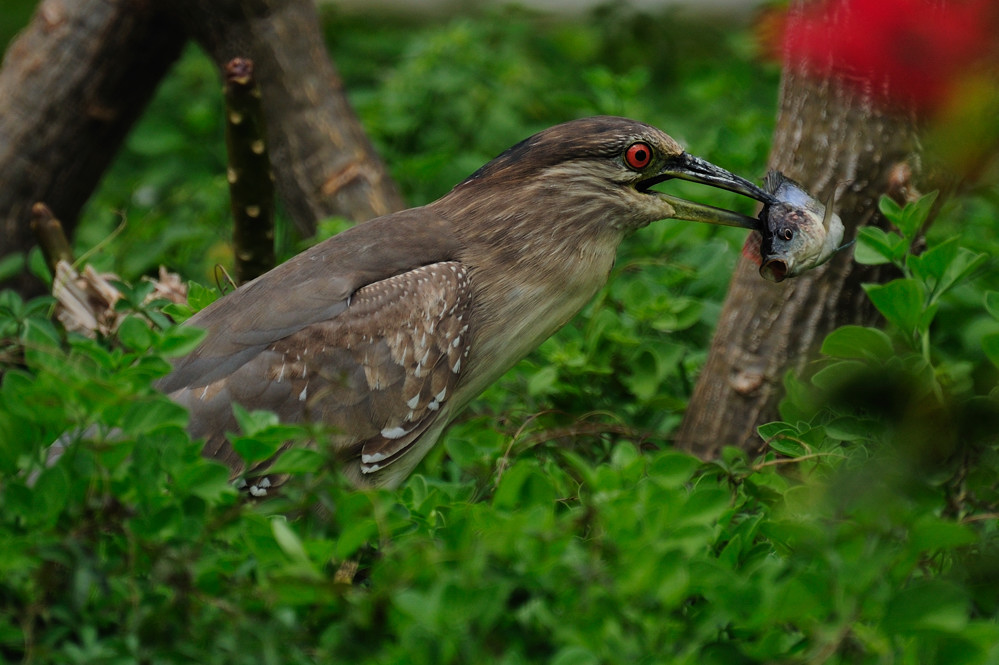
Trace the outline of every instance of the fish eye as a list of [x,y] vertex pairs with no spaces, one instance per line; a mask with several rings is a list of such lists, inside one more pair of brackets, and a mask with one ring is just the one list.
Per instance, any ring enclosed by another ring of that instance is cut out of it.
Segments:
[[794,235],[794,231],[790,228],[784,227],[777,234],[785,241],[789,241],[793,239]]

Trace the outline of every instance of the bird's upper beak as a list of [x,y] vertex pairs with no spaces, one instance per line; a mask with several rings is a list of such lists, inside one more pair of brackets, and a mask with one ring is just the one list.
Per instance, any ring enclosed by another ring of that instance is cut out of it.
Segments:
[[[639,189],[644,191],[656,184],[671,179],[682,179],[738,193],[765,203],[775,203],[774,197],[749,181],[707,161],[685,152],[668,160],[659,173],[639,183]],[[669,203],[674,210],[673,218],[722,225],[755,229],[759,229],[761,223],[758,219],[727,210],[686,200],[659,192],[652,193]]]

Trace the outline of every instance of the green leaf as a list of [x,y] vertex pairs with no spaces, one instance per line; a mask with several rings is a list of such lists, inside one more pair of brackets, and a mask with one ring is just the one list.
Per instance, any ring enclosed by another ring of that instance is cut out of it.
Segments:
[[175,481],[177,489],[198,497],[210,503],[218,502],[222,497],[235,495],[235,490],[232,486],[229,479],[230,473],[228,467],[218,462],[200,459],[198,464],[192,465],[185,465]]
[[848,325],[839,328],[829,333],[823,342],[821,349],[821,353],[828,356],[847,359],[886,359],[894,355],[894,351],[890,338],[881,330],[864,326]]
[[629,467],[637,461],[642,459],[636,447],[631,442],[620,442],[614,446],[611,452],[611,456],[609,462],[610,466],[618,470],[623,470]]
[[133,351],[143,351],[149,348],[153,339],[152,334],[146,321],[140,317],[135,315],[130,315],[123,319],[117,330],[117,336],[120,343],[126,348]]
[[900,591],[889,602],[883,622],[886,630],[903,633],[938,632],[955,633],[961,630],[967,625],[969,618],[968,600],[964,590],[948,582],[931,579],[911,586]]
[[997,367],[999,367],[999,333],[989,333],[983,337],[981,342],[983,350],[987,358]]
[[233,403],[233,412],[238,424],[241,434],[231,438],[232,447],[246,462],[251,463],[262,461],[275,455],[287,442],[302,438],[302,428],[292,425],[280,425],[277,415],[272,412],[260,410],[248,411],[239,404]]
[[661,486],[670,487],[679,487],[690,481],[693,475],[701,466],[701,460],[691,455],[676,451],[668,450],[654,456],[648,467],[648,477]]
[[45,367],[58,374],[64,371],[65,356],[60,347],[60,337],[50,322],[33,319],[29,319],[25,321],[21,339],[24,346],[24,356],[29,367]]
[[28,251],[28,268],[30,273],[38,278],[45,283],[47,287],[51,287],[53,279],[40,247],[36,246]]
[[879,265],[889,263],[898,263],[905,254],[905,241],[899,234],[889,233],[877,227],[865,226],[858,230],[856,247],[854,253],[855,260],[859,263],[867,265]]
[[31,520],[40,522],[54,521],[67,504],[69,500],[70,479],[65,464],[57,464],[44,470],[38,478],[32,490],[32,509]]
[[499,485],[493,497],[493,506],[502,509],[514,509],[523,505],[551,505],[556,499],[555,491],[550,478],[538,468],[534,462],[526,460],[518,460],[510,467],[504,471]]
[[659,393],[664,381],[671,371],[675,370],[678,364],[682,360],[684,349],[678,345],[664,343],[654,346],[647,346],[640,351],[629,364],[630,369],[629,373],[622,377],[622,381],[637,399],[643,402],[651,400]]
[[925,297],[923,286],[919,281],[909,278],[895,279],[887,284],[865,284],[864,288],[872,302],[885,319],[898,328],[907,335],[914,335],[918,330],[924,307]]
[[923,515],[911,527],[909,535],[909,541],[913,548],[919,553],[945,549],[950,549],[975,543],[978,539],[976,532],[969,526],[951,521],[932,515]]
[[537,397],[547,395],[555,391],[556,386],[558,379],[558,368],[552,365],[548,365],[533,373],[529,379],[527,385],[528,394],[533,397]]
[[995,291],[987,291],[984,296],[984,304],[987,311],[994,319],[999,320],[999,292]]
[[163,331],[160,335],[157,345],[158,350],[166,357],[177,357],[185,355],[193,351],[206,335],[205,330],[190,326],[176,326]]
[[377,523],[371,519],[350,520],[345,526],[336,543],[335,555],[340,561],[353,555],[357,550],[370,541],[377,537],[378,533]]
[[681,510],[682,517],[678,523],[685,525],[694,524],[703,525],[712,524],[722,516],[731,506],[731,496],[728,491],[714,488],[702,488],[698,487],[691,494]]
[[987,255],[972,251],[964,247],[958,247],[956,254],[948,264],[940,280],[935,286],[934,293],[937,296],[960,284],[966,280],[987,261]]
[[768,441],[781,434],[786,433],[790,433],[797,434],[797,429],[788,423],[783,421],[775,421],[758,426],[757,433],[764,441]]
[[801,442],[784,436],[779,435],[769,441],[769,446],[775,451],[788,457],[795,458],[802,456],[810,452]]
[[321,470],[325,462],[324,456],[317,451],[305,448],[292,448],[280,454],[278,458],[268,469],[268,473],[285,473],[292,474],[313,473]]
[[827,436],[840,441],[861,441],[870,440],[884,428],[884,424],[876,420],[850,416],[843,416],[826,423],[823,427]]
[[123,431],[132,436],[143,435],[163,427],[185,427],[188,420],[187,411],[182,407],[160,396],[155,396],[135,401],[127,405],[120,421],[120,425]]
[[901,227],[902,219],[902,207],[889,196],[883,195],[879,200],[879,210],[884,217],[890,222],[896,226]]
[[835,391],[852,382],[867,371],[869,367],[868,363],[850,359],[832,363],[818,371],[811,377],[812,384],[826,391]]
[[270,521],[273,536],[282,551],[295,565],[296,572],[303,575],[319,579],[321,575],[309,557],[298,535],[292,530],[284,516],[275,516]]
[[0,282],[3,282],[13,277],[24,270],[26,261],[23,253],[19,252],[15,252],[0,258]]
[[886,219],[896,226],[903,234],[906,246],[910,245],[925,222],[939,193],[935,191],[923,196],[918,200],[908,203],[903,210],[894,200],[887,196],[882,196],[879,202],[879,209]]
[[933,191],[906,205],[896,223],[906,238],[906,244],[910,245],[926,221],[938,195],[938,191]]
[[240,430],[244,436],[251,436],[278,425],[279,421],[277,415],[270,411],[262,410],[258,410],[250,411],[238,403],[233,403],[233,412]]
[[550,662],[553,665],[596,665],[602,661],[588,649],[582,646],[576,645],[564,646],[560,651],[558,651]]
[[196,282],[188,282],[188,304],[196,311],[203,309],[218,299],[221,295],[218,290],[204,286]]
[[231,442],[234,450],[246,463],[251,464],[265,460],[274,456],[280,450],[284,443],[281,439],[278,439],[269,437],[259,438],[255,436],[240,436],[233,437]]

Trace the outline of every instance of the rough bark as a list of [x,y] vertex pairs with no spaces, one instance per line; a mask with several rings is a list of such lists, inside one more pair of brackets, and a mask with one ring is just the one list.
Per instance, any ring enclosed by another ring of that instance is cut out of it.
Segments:
[[274,243],[274,178],[270,160],[265,120],[261,103],[261,93],[254,74],[252,61],[244,58],[234,58],[225,67],[225,132],[228,161],[227,176],[234,227],[233,242],[236,282],[242,285],[273,268],[276,262]]
[[[776,419],[783,377],[787,369],[800,368],[813,356],[826,333],[844,324],[871,324],[876,318],[860,286],[864,282],[882,281],[881,270],[852,262],[852,251],[845,251],[820,269],[775,285],[761,279],[754,264],[742,258],[733,276],[710,352],[675,441],[678,446],[706,459],[715,457],[722,446],[732,445],[753,451],[761,443],[756,433],[757,425]],[[897,173],[918,165],[918,142],[915,123],[905,117],[887,114],[875,108],[867,97],[832,80],[820,81],[786,70],[782,81],[779,115],[768,165],[795,179],[823,202],[836,192],[835,207],[847,227],[846,238],[853,238],[859,225],[884,223],[876,207],[880,196],[898,187]]]
[[401,209],[404,205],[393,180],[388,175],[347,100],[339,74],[328,55],[318,27],[319,20],[312,0],[186,0],[173,4],[191,34],[221,68],[234,57],[251,58],[261,88],[277,188],[288,212],[303,235],[311,235],[318,219],[338,215],[360,221]]
[[[190,35],[195,37],[221,67],[236,55],[253,58],[263,94],[277,187],[285,208],[304,235],[312,234],[317,219],[337,215],[359,221],[401,208],[402,200],[346,100],[339,77],[325,49],[312,0],[179,0],[167,3],[144,0],[43,0],[30,24],[8,49],[0,74],[0,204],[0,256],[29,250],[35,242],[29,226],[30,209],[37,202],[45,202],[71,235],[79,213],[126,136]],[[3,285],[30,296],[43,286],[27,274]]]
[[[79,212],[113,158],[124,137],[153,94],[155,87],[179,54],[186,38],[178,25],[157,12],[157,3],[146,0],[43,0],[32,21],[8,49],[0,73],[0,195],[0,255],[28,249],[35,243],[29,224],[32,205],[43,201],[71,233]],[[12,286],[23,293],[36,293],[43,286],[26,275]]]

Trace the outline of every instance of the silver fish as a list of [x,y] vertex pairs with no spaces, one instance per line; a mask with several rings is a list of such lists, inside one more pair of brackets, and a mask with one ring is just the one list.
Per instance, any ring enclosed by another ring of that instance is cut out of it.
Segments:
[[763,189],[774,195],[776,202],[765,205],[759,216],[762,226],[761,231],[753,231],[742,252],[759,265],[760,274],[766,279],[776,282],[799,275],[826,262],[843,247],[844,226],[840,218],[832,210],[834,200],[825,206],[812,197],[797,183],[778,171],[770,171],[765,178]]

